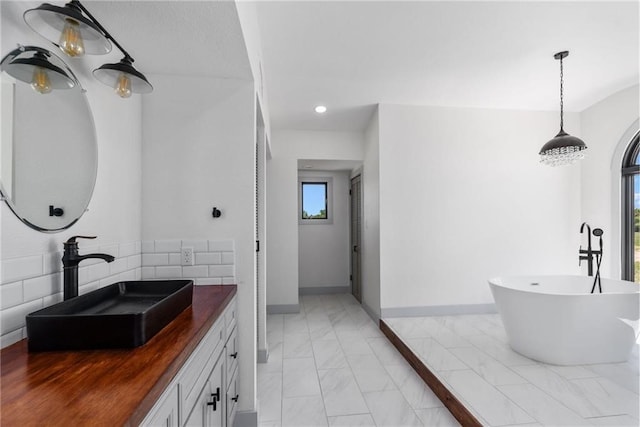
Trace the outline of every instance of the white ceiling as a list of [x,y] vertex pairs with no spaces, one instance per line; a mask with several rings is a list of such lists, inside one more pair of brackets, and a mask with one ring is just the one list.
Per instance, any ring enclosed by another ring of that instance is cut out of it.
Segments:
[[[272,128],[328,130],[363,130],[377,103],[541,110],[557,110],[559,105],[559,62],[553,59],[554,52],[569,50],[571,55],[565,61],[565,107],[567,111],[581,111],[617,91],[639,82],[639,1],[616,2],[570,1],[468,1],[266,1],[257,2],[264,84],[267,92]],[[250,79],[251,72],[234,3],[229,1],[86,1],[82,2],[136,60],[135,66],[145,74],[173,74]],[[323,115],[314,114],[313,107],[322,103],[330,109]],[[39,1],[18,2],[20,10],[39,5]],[[106,60],[119,61],[120,55],[113,51]]]
[[[559,109],[559,62],[552,57],[557,51],[570,50],[570,55],[565,61],[565,108],[569,111],[581,111],[612,93],[637,83],[639,54],[638,2],[536,2],[381,1],[375,2],[353,1],[295,2],[262,2],[257,5],[264,61],[265,85],[268,91],[272,127],[327,130],[356,130],[365,128],[376,103],[383,103],[539,110]],[[325,104],[329,111],[319,117],[312,109],[317,104]]]

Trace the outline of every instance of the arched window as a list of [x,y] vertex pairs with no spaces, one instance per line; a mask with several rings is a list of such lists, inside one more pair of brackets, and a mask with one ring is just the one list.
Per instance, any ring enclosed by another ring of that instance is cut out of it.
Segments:
[[623,158],[622,169],[622,254],[622,278],[631,281],[640,282],[640,133],[637,133],[628,147]]

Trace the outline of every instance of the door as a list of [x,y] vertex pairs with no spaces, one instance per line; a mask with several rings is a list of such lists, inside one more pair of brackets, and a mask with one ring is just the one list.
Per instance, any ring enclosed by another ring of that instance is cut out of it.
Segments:
[[361,288],[361,228],[362,210],[361,212],[362,200],[361,177],[359,174],[351,180],[351,187],[350,192],[351,198],[350,217],[351,251],[351,271],[352,293],[355,298],[362,303]]

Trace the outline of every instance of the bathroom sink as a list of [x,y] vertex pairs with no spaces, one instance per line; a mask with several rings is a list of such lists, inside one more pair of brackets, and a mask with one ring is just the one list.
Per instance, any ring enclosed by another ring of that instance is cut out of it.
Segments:
[[126,281],[115,283],[91,292],[34,312],[26,316],[26,322],[29,351],[70,350],[117,348],[131,348],[143,345],[191,304],[193,291],[193,280],[151,280],[149,281]]

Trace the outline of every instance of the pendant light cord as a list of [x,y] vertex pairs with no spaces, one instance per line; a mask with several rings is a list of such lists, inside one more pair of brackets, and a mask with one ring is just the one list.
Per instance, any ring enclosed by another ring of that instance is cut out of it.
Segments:
[[563,132],[563,79],[563,58],[561,55],[560,60],[560,117],[560,131]]

